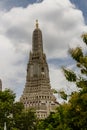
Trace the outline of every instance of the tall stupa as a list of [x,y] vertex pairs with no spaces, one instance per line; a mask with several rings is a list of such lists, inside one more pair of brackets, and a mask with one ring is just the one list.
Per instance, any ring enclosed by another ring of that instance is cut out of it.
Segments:
[[27,71],[26,82],[24,90],[22,95],[20,99],[21,103],[22,101],[26,109],[30,108],[34,108],[36,110],[36,114],[38,118],[43,119],[47,117],[50,113],[50,112],[54,112],[56,107],[58,104],[54,95],[53,94],[50,83],[49,72],[48,64],[47,63],[46,56],[43,50],[43,44],[42,33],[40,29],[39,30],[38,20],[36,20],[36,27],[34,31],[33,30],[32,43],[32,51],[30,52],[29,59],[27,66]]

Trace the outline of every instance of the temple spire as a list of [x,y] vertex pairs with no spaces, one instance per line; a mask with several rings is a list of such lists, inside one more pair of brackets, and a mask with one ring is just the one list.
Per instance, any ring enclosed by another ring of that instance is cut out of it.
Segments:
[[38,29],[38,20],[36,20],[36,29]]
[[38,21],[37,19],[36,22],[36,27],[33,32],[32,43],[33,43],[32,46],[33,52],[43,52],[43,46],[42,33],[39,27],[37,26],[39,26]]

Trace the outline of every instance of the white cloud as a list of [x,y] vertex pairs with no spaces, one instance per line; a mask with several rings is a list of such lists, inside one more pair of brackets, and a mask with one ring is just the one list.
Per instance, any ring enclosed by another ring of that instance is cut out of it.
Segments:
[[[3,80],[3,83],[5,87],[12,87],[16,90],[18,86],[18,84],[21,89],[22,90],[24,86],[21,86],[22,84],[24,85],[26,72],[26,68],[28,60],[28,55],[32,45],[32,32],[34,28],[34,23],[36,19],[38,19],[40,24],[40,30],[41,28],[43,34],[43,38],[44,50],[46,54],[48,59],[51,58],[58,58],[58,57],[62,58],[67,57],[67,53],[68,47],[77,42],[77,44],[82,42],[80,38],[80,35],[87,30],[87,28],[84,22],[84,19],[81,11],[76,9],[70,2],[69,0],[45,0],[41,3],[29,5],[27,8],[14,8],[12,9],[8,12],[0,12],[0,62],[1,60],[0,69],[0,75]],[[65,80],[59,70],[57,72],[55,68],[51,68],[50,72],[51,78],[51,83],[53,87],[60,86],[58,87],[64,86],[65,82]],[[14,91],[18,93],[18,90]],[[56,77],[58,77],[58,81]]]
[[15,85],[15,82],[14,85],[12,83],[10,84],[11,81],[9,80],[14,80],[12,79],[16,80],[17,83],[19,79],[17,76],[22,70],[22,73],[24,73],[23,68],[24,68],[22,63],[22,65],[19,64],[17,67],[16,63],[20,61],[21,61],[24,56],[19,52],[16,53],[16,51],[13,45],[9,39],[5,37],[0,35],[0,77],[3,81],[3,89],[7,87],[11,88],[13,87],[14,89]]

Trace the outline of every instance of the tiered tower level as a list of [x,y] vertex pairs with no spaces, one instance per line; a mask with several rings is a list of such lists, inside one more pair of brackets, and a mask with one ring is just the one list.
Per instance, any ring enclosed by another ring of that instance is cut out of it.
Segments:
[[30,53],[29,61],[27,67],[27,72],[25,88],[24,89],[22,97],[21,95],[21,100],[23,103],[25,107],[25,109],[32,108],[34,108],[36,111],[37,117],[43,119],[41,118],[45,118],[51,113],[49,112],[54,112],[56,107],[59,104],[56,101],[56,99],[53,94],[51,89],[49,75],[49,70],[48,65],[46,60],[46,56],[43,51],[43,46],[42,33],[38,26],[38,21],[36,21],[36,28],[33,32],[32,43],[32,51]]

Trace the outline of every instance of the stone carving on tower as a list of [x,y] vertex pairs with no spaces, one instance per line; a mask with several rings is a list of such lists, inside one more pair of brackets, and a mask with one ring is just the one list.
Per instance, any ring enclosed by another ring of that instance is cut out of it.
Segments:
[[22,95],[20,99],[21,103],[22,101],[26,109],[30,108],[34,108],[36,111],[36,113],[37,117],[42,119],[47,117],[50,113],[50,112],[54,112],[56,107],[59,104],[56,101],[56,99],[52,92],[50,83],[49,74],[49,70],[47,62],[45,53],[43,51],[43,46],[42,33],[38,26],[38,22],[36,19],[36,27],[34,31],[33,30],[32,45],[32,51],[30,53],[29,57],[29,61],[27,65],[27,71],[26,82],[24,90]]

